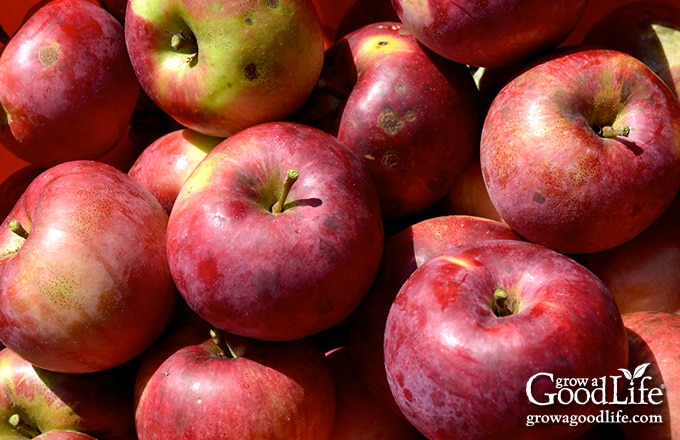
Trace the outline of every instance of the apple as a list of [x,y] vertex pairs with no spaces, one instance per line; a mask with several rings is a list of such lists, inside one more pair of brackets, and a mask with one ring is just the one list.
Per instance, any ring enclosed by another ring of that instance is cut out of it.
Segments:
[[392,395],[385,372],[385,360],[383,350],[385,325],[390,308],[400,288],[416,269],[438,253],[461,244],[490,239],[519,239],[507,225],[488,219],[478,217],[461,215],[443,215],[424,219],[402,229],[386,241],[379,271],[369,292],[361,303],[348,319],[348,341],[358,373],[369,390],[377,397],[380,402],[397,414],[401,412]]
[[654,389],[661,390],[656,399],[661,404],[653,405],[632,405],[622,406],[623,413],[632,421],[635,416],[648,423],[625,423],[619,425],[626,440],[645,438],[658,440],[676,438],[680,430],[680,420],[678,416],[680,405],[680,394],[676,391],[680,385],[680,373],[678,369],[680,357],[680,347],[677,336],[680,331],[680,316],[665,312],[640,311],[621,314],[628,334],[630,359],[628,369],[632,374],[638,368],[643,368],[643,376],[635,375],[631,380],[638,390],[642,382],[648,390]]
[[608,13],[592,26],[582,40],[583,44],[595,45],[625,52],[638,58],[659,75],[674,92],[676,96],[680,96],[680,5],[662,1],[641,0],[623,5]]
[[229,333],[266,340],[289,340],[309,336],[338,324],[356,308],[370,287],[380,263],[384,241],[384,233],[377,192],[369,174],[358,157],[334,137],[324,131],[293,122],[270,122],[247,128],[218,144],[199,164],[185,182],[176,199],[168,223],[167,253],[171,273],[182,297],[197,314],[214,326]]
[[621,314],[637,311],[661,311],[680,314],[680,296],[678,289],[680,282],[680,274],[677,269],[680,265],[680,231],[677,226],[680,222],[680,200],[675,199],[667,210],[655,222],[633,239],[614,248],[582,256],[581,261],[606,284],[616,301]]
[[139,86],[127,54],[123,28],[117,20],[101,7],[86,0],[54,0],[39,8],[12,37],[0,55],[0,103],[3,109],[0,113],[0,144],[25,161],[46,168],[65,161],[97,158],[112,149],[125,134],[139,94]]
[[163,135],[146,147],[136,159],[128,171],[129,176],[150,190],[169,214],[176,198],[184,182],[195,167],[223,138],[207,136],[189,129],[182,128]]
[[480,145],[480,162],[488,194],[502,219],[520,235],[528,240],[567,254],[593,253],[614,247],[631,239],[647,227],[667,209],[680,188],[680,103],[662,80],[640,61],[625,53],[608,49],[574,48],[560,50],[534,63],[507,83],[492,102],[483,126]]
[[575,28],[582,16],[588,3],[588,0],[562,0],[547,2],[540,0],[494,0],[483,2],[470,0],[453,2],[444,0],[433,0],[426,2],[406,0],[393,0],[393,6],[402,23],[427,47],[444,57],[463,64],[484,67],[498,67],[520,62],[559,45]]
[[37,440],[97,440],[96,438],[84,433],[79,432],[75,431],[65,430],[53,430],[39,435],[33,439]]
[[467,215],[481,217],[502,222],[504,222],[490,199],[483,177],[479,156],[475,155],[457,178],[451,188],[445,201],[445,208],[448,214],[457,215]]
[[469,71],[465,66],[443,59],[424,48],[399,22],[381,22],[367,25],[345,36],[328,49],[319,85],[298,114],[299,121],[321,128],[336,136],[360,157],[370,172],[378,188],[383,216],[390,221],[408,216],[430,207],[446,195],[454,181],[478,148],[482,118],[476,86]]
[[[415,270],[399,291],[389,311],[384,336],[385,367],[388,381],[395,400],[407,419],[428,438],[447,439],[524,439],[573,438],[587,431],[594,423],[526,425],[534,414],[595,415],[611,401],[620,383],[607,382],[597,394],[590,388],[592,380],[603,381],[628,365],[628,340],[616,303],[602,281],[575,260],[538,244],[508,239],[479,241],[454,247],[431,258]],[[563,387],[562,379],[586,379],[585,392],[574,392],[573,387]]]
[[0,353],[0,437],[8,440],[33,438],[42,434],[46,438],[59,438],[56,434],[48,435],[46,433],[68,430],[82,433],[109,440],[136,440],[132,398],[136,368],[133,363],[128,364],[104,371],[85,374],[69,374],[47,371],[34,366],[9,348],[3,348]]
[[157,105],[182,125],[204,134],[217,137],[226,137],[252,125],[286,118],[300,107],[314,88],[323,64],[324,44],[319,18],[311,0],[282,0],[227,2],[220,0],[185,1],[175,0],[130,0],[126,11],[125,32],[129,55],[142,88]]
[[200,344],[183,347],[168,357],[145,384],[136,408],[136,424],[139,440],[178,438],[186,440],[201,440],[215,438],[264,439],[328,439],[332,428],[335,406],[335,388],[329,364],[322,351],[308,341],[266,342],[242,338],[216,331],[213,337]]
[[385,406],[368,390],[355,368],[350,347],[344,345],[334,348],[326,353],[334,380],[336,392],[336,407],[332,430],[329,440],[423,440],[424,438],[411,424]]
[[0,227],[0,341],[36,366],[57,372],[82,373],[103,370],[127,362],[147,349],[166,327],[172,314],[177,294],[168,266],[165,242],[166,238],[167,214],[151,193],[120,170],[97,161],[69,161],[50,168],[34,179]]

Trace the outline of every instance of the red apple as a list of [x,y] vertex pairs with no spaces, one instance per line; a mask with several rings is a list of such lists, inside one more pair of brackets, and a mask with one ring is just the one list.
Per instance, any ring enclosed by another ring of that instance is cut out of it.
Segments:
[[204,135],[189,129],[178,129],[162,136],[145,148],[132,165],[128,172],[129,176],[150,190],[169,214],[182,185],[199,162],[223,139]]
[[[680,389],[680,372],[677,367],[680,363],[680,345],[677,338],[680,333],[680,315],[662,312],[641,311],[622,314],[623,321],[628,333],[630,348],[629,373],[639,373],[630,379],[635,390],[644,386],[648,393],[652,390],[658,391],[654,404],[621,406],[623,414],[628,417],[629,423],[621,423],[620,427],[626,440],[641,439],[657,440],[666,439],[676,439],[680,431],[680,395],[677,390]],[[643,372],[640,376],[639,367]]]
[[492,103],[483,126],[480,149],[480,160],[484,179],[490,197],[500,216],[519,234],[529,240],[564,253],[590,253],[612,248],[631,239],[647,227],[667,209],[680,187],[680,103],[661,79],[639,60],[622,52],[602,49],[580,49],[561,50],[534,63],[508,83],[498,94]]
[[584,37],[582,43],[600,46],[625,52],[638,58],[659,75],[674,92],[676,96],[680,96],[680,7],[677,3],[673,4],[667,1],[658,1],[642,0],[623,5],[607,14],[592,26]]
[[426,3],[406,0],[393,0],[394,7],[401,21],[424,45],[443,56],[457,62],[474,66],[497,67],[516,63],[557,46],[574,30],[585,10],[588,0],[563,0],[547,2],[543,0],[493,0],[482,2],[471,0],[453,2],[444,0],[431,0]]
[[378,188],[383,214],[386,220],[402,218],[430,207],[446,195],[454,180],[477,150],[481,128],[481,114],[477,91],[471,74],[465,66],[445,60],[424,48],[399,22],[382,22],[367,25],[347,35],[328,49],[319,85],[299,114],[300,120],[334,134],[360,157],[370,172]]
[[[244,336],[269,340],[288,340],[308,336],[331,327],[346,318],[360,303],[374,279],[382,254],[384,234],[376,188],[361,161],[344,145],[332,136],[318,129],[290,122],[273,122],[253,126],[228,138],[216,146],[200,163],[185,182],[177,198],[169,219],[167,249],[170,268],[179,291],[188,304],[201,317],[219,329]],[[286,183],[296,173],[300,178]]]
[[136,368],[134,364],[128,364],[104,371],[85,374],[69,374],[50,372],[34,366],[7,347],[0,351],[0,436],[7,440],[34,438],[60,438],[55,434],[47,436],[47,432],[56,432],[67,430],[85,433],[102,439],[113,440],[136,440],[132,397]]
[[368,390],[355,368],[351,350],[348,346],[341,346],[328,351],[325,355],[329,361],[335,384],[337,398],[333,427],[329,440],[420,440],[425,439],[411,424],[385,406]]
[[71,161],[52,167],[34,179],[0,227],[0,341],[36,366],[53,371],[77,373],[107,369],[132,359],[148,348],[168,324],[177,294],[168,268],[165,243],[166,237],[167,214],[150,192],[121,171],[103,163],[91,161]]
[[332,376],[328,362],[318,347],[305,341],[267,342],[248,340],[216,332],[216,337],[201,344],[184,347],[169,356],[146,383],[136,408],[136,423],[139,440],[165,440],[169,438],[181,438],[185,440],[200,440],[220,438],[302,440],[327,439],[332,429],[335,406],[335,390]]
[[96,438],[84,433],[79,432],[75,431],[65,430],[53,430],[41,434],[34,438],[34,440],[97,440]]
[[[517,240],[485,240],[452,248],[433,257],[413,272],[395,298],[387,319],[384,339],[385,367],[390,388],[405,417],[428,438],[447,439],[522,439],[573,438],[586,432],[595,423],[530,425],[535,415],[593,416],[608,406],[622,382],[609,382],[608,377],[628,366],[628,343],[624,326],[614,300],[601,281],[583,266],[563,255],[540,245]],[[585,380],[584,391],[575,392],[576,386],[567,384],[570,378]]]
[[467,165],[455,181],[445,201],[445,208],[449,214],[458,215],[467,215],[480,217],[498,221],[504,222],[490,199],[483,177],[479,156],[477,154]]
[[415,270],[438,253],[461,244],[490,239],[519,239],[508,226],[492,220],[472,216],[452,215],[443,215],[422,220],[397,232],[386,241],[380,268],[372,287],[362,302],[348,320],[348,328],[349,342],[358,373],[369,390],[387,407],[400,415],[401,412],[391,393],[385,372],[383,350],[385,325],[390,308],[400,288]]
[[318,16],[311,0],[285,0],[225,2],[221,0],[130,0],[126,11],[125,32],[129,55],[143,89],[156,104],[181,124],[206,135],[225,137],[254,124],[286,118],[304,103],[317,81],[323,62],[324,43]]
[[81,159],[95,159],[113,148],[125,134],[139,94],[139,85],[127,55],[123,29],[120,23],[101,7],[86,0],[54,0],[39,8],[10,40],[0,56],[0,100],[3,110],[0,115],[0,144],[27,162],[46,168],[65,161]]
[[664,214],[640,234],[629,241],[609,250],[583,255],[581,261],[605,283],[616,301],[621,314],[637,311],[661,311],[680,314],[680,270],[680,231],[677,227],[680,223],[680,200],[675,200]]

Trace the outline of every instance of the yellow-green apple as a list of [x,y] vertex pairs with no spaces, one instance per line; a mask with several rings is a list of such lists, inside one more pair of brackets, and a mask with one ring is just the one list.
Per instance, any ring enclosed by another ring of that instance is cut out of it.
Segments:
[[137,158],[128,171],[128,175],[148,189],[154,195],[169,214],[182,185],[196,166],[223,138],[207,136],[190,129],[182,128],[170,132],[158,138],[145,148]]
[[95,159],[113,148],[126,132],[140,89],[126,50],[123,27],[113,16],[101,7],[86,0],[54,0],[39,8],[23,25],[11,39],[0,56],[0,144],[27,162],[46,168],[65,161],[81,159]]
[[443,215],[424,219],[404,228],[386,240],[379,271],[370,290],[362,302],[348,319],[348,339],[358,373],[367,387],[383,404],[399,415],[400,410],[391,393],[385,372],[383,351],[385,324],[392,303],[402,285],[416,269],[438,253],[461,244],[490,239],[519,239],[507,225],[488,219],[473,216],[455,215]]
[[546,2],[542,0],[493,0],[482,2],[470,0],[453,2],[442,0],[432,0],[425,2],[410,0],[393,0],[393,4],[399,18],[425,46],[447,58],[463,64],[485,67],[497,67],[516,63],[557,46],[575,29],[588,4],[588,0],[561,0]]
[[342,38],[327,50],[324,66],[318,86],[298,114],[299,120],[334,134],[360,157],[370,172],[378,188],[383,214],[386,220],[398,219],[428,208],[446,195],[456,177],[463,169],[478,147],[481,128],[481,114],[476,86],[469,71],[465,66],[445,60],[426,49],[398,22],[382,22],[367,25]]
[[643,375],[637,374],[630,378],[636,395],[643,398],[648,402],[649,393],[655,390],[654,402],[659,404],[627,405],[620,406],[624,415],[628,416],[628,421],[645,421],[649,423],[621,423],[620,427],[626,440],[640,439],[661,440],[670,440],[678,437],[680,430],[680,419],[678,415],[680,410],[680,395],[677,391],[680,386],[680,375],[678,371],[680,360],[680,345],[678,341],[680,330],[680,316],[672,313],[653,311],[640,311],[621,314],[628,334],[629,344],[629,374],[643,370]]
[[680,267],[680,231],[677,227],[680,223],[680,200],[674,200],[670,207],[651,225],[637,236],[627,242],[608,250],[583,255],[580,261],[602,280],[614,297],[621,313],[628,313],[636,311],[662,311],[672,313],[680,313],[680,271],[676,270]]
[[322,351],[309,341],[268,342],[245,339],[217,331],[203,343],[190,345],[179,349],[167,358],[145,384],[135,411],[138,440],[164,440],[170,438],[181,438],[185,440],[200,440],[217,438],[303,440],[328,439],[332,428],[335,406],[335,388],[329,364]]
[[480,160],[484,179],[489,195],[501,218],[526,239],[564,253],[574,254],[598,252],[626,242],[646,228],[667,209],[680,188],[680,103],[663,81],[638,59],[619,51],[589,48],[561,49],[533,63],[507,83],[492,102],[483,126],[480,147]]
[[638,58],[653,70],[674,92],[676,96],[680,96],[680,7],[677,3],[672,4],[668,1],[641,0],[623,5],[605,15],[589,29],[581,43],[595,45],[625,52]]
[[234,2],[219,0],[130,0],[128,4],[125,20],[125,35],[131,61],[144,91],[159,107],[184,126],[207,135],[225,137],[247,127],[258,123],[284,119],[302,105],[316,84],[323,64],[324,44],[319,18],[311,0],[253,0]]
[[173,278],[183,298],[198,315],[219,329],[244,336],[269,340],[288,340],[308,336],[331,327],[343,320],[357,307],[370,287],[379,266],[384,242],[384,233],[377,192],[369,174],[358,157],[335,137],[319,129],[292,122],[269,122],[247,128],[227,138],[215,147],[197,166],[181,188],[170,215],[167,231],[168,260]]
[[[608,407],[620,385],[604,379],[628,366],[628,340],[616,303],[601,280],[573,259],[540,245],[519,240],[481,240],[454,247],[431,258],[415,270],[399,291],[390,309],[386,324],[384,349],[386,374],[393,396],[406,418],[428,438],[447,439],[517,439],[574,438],[590,429],[594,422],[572,426],[565,424],[528,425],[534,415],[594,416]],[[586,381],[582,391],[562,386],[564,378],[579,378]]]
[[48,432],[69,430],[88,434],[100,439],[119,440],[136,440],[132,395],[135,381],[136,365],[131,363],[96,373],[72,374],[51,372],[36,367],[10,349],[4,347],[0,352],[0,437],[6,440],[23,440],[41,435],[45,438],[58,438],[47,434]]
[[170,320],[177,294],[168,266],[165,243],[168,217],[160,204],[148,190],[121,171],[109,165],[94,161],[69,161],[50,168],[34,179],[0,226],[0,341],[30,362],[44,369],[61,372],[79,373],[103,370],[127,362],[147,349],[162,332]]
[[350,347],[343,345],[332,349],[325,354],[330,365],[336,389],[336,398],[335,413],[332,432],[328,440],[424,440],[424,438],[408,421],[396,414],[387,407],[370,392],[359,375],[355,367]]

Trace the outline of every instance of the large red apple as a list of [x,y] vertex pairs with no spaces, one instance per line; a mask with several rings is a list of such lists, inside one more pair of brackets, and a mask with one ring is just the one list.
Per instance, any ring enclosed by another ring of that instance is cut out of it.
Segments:
[[47,167],[69,160],[97,158],[109,151],[125,134],[139,95],[139,84],[130,63],[126,48],[123,28],[119,22],[104,9],[86,0],[54,0],[38,9],[11,39],[0,55],[0,101],[3,110],[0,114],[0,144],[24,160],[42,167]]
[[[455,247],[434,256],[413,272],[395,297],[386,322],[384,352],[388,383],[396,401],[406,418],[428,438],[445,439],[521,439],[574,438],[592,427],[594,423],[529,425],[534,415],[595,415],[608,406],[604,399],[611,400],[620,385],[605,380],[628,366],[628,340],[616,303],[601,281],[583,266],[563,255],[539,245],[517,240],[486,240]],[[585,391],[577,392],[578,404],[574,400],[576,386],[566,386],[563,379],[578,378],[586,381]],[[593,395],[594,388],[606,387]]]
[[333,136],[315,128],[290,122],[256,124],[219,143],[200,163],[185,182],[177,197],[169,218],[167,249],[170,268],[177,287],[189,306],[208,322],[225,331],[250,337],[271,340],[289,340],[311,335],[339,323],[357,307],[373,282],[382,254],[384,233],[377,192],[370,176],[359,158]]
[[415,270],[435,255],[457,245],[481,240],[496,239],[519,239],[508,226],[492,220],[472,216],[454,215],[445,215],[424,219],[402,229],[386,241],[380,268],[372,287],[362,302],[348,320],[348,328],[349,342],[358,373],[370,391],[387,407],[399,414],[400,410],[393,398],[385,373],[383,348],[385,325],[390,308],[400,288]]
[[167,214],[151,193],[124,173],[109,165],[92,161],[70,161],[52,167],[34,179],[0,227],[0,341],[35,365],[48,370],[77,373],[107,369],[136,357],[152,344],[169,322],[177,294],[168,268],[165,243]]
[[335,388],[329,364],[321,350],[306,341],[268,342],[248,340],[216,332],[215,337],[201,344],[181,348],[167,358],[145,384],[136,408],[136,423],[139,440],[165,440],[169,438],[181,438],[185,440],[201,440],[217,438],[303,440],[328,439],[332,428],[335,406]]
[[150,190],[169,214],[182,185],[199,162],[223,139],[204,135],[189,129],[178,129],[161,136],[146,147],[136,159],[128,171],[129,176]]
[[110,440],[136,440],[132,397],[136,369],[134,364],[128,364],[104,371],[85,374],[68,374],[51,372],[36,367],[8,348],[3,348],[0,352],[0,437],[5,440],[23,440],[43,434],[45,438],[60,438],[46,435],[48,432],[69,430],[89,434],[98,438]]
[[501,217],[519,234],[532,241],[564,253],[591,253],[614,247],[631,239],[647,227],[667,209],[680,187],[680,103],[663,81],[638,59],[612,49],[562,49],[533,64],[509,82],[493,100],[483,127],[480,148],[480,161],[489,196]]
[[304,103],[316,83],[323,63],[324,43],[319,19],[312,0],[283,0],[226,2],[222,0],[130,0],[128,4],[125,20],[125,33],[129,54],[142,88],[157,105],[184,126],[207,135],[225,137],[249,126],[264,122],[285,119]]
[[474,66],[497,67],[521,62],[541,52],[557,46],[574,30],[585,10],[588,0],[555,0],[547,2],[543,0],[492,0],[481,2],[474,0],[465,0],[453,2],[445,0],[432,0],[425,2],[406,0],[393,0],[393,5],[400,19],[424,45],[443,56],[457,62]]
[[301,120],[334,134],[360,157],[370,172],[378,188],[383,214],[387,220],[402,218],[426,209],[444,197],[478,147],[481,124],[481,114],[477,91],[471,74],[465,66],[445,60],[426,49],[399,22],[382,22],[367,25],[342,38],[327,50],[324,67],[319,84],[300,113]]

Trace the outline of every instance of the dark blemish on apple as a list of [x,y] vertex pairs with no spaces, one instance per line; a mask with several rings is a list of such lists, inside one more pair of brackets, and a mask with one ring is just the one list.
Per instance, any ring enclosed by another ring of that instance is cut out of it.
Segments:
[[257,80],[258,76],[257,67],[254,63],[250,63],[245,66],[245,78],[250,81],[254,81]]
[[395,89],[396,91],[400,93],[404,93],[406,89],[405,85],[401,84],[398,84]]
[[279,3],[279,1],[277,0],[267,0],[267,4],[269,7],[274,8],[278,7]]
[[384,40],[382,40],[377,43],[377,45],[378,47],[387,45],[388,43],[388,41]]
[[56,48],[49,46],[40,48],[38,52],[38,57],[40,61],[44,66],[48,67],[54,64],[59,58],[59,54]]
[[405,123],[394,110],[386,109],[381,112],[378,121],[379,126],[389,135],[394,135],[398,132],[404,127]]
[[247,17],[245,20],[245,24],[248,26],[251,26],[253,23],[253,19],[251,17]]
[[533,196],[532,200],[537,203],[541,204],[545,203],[546,199],[546,197],[542,194],[538,192],[536,192]]

